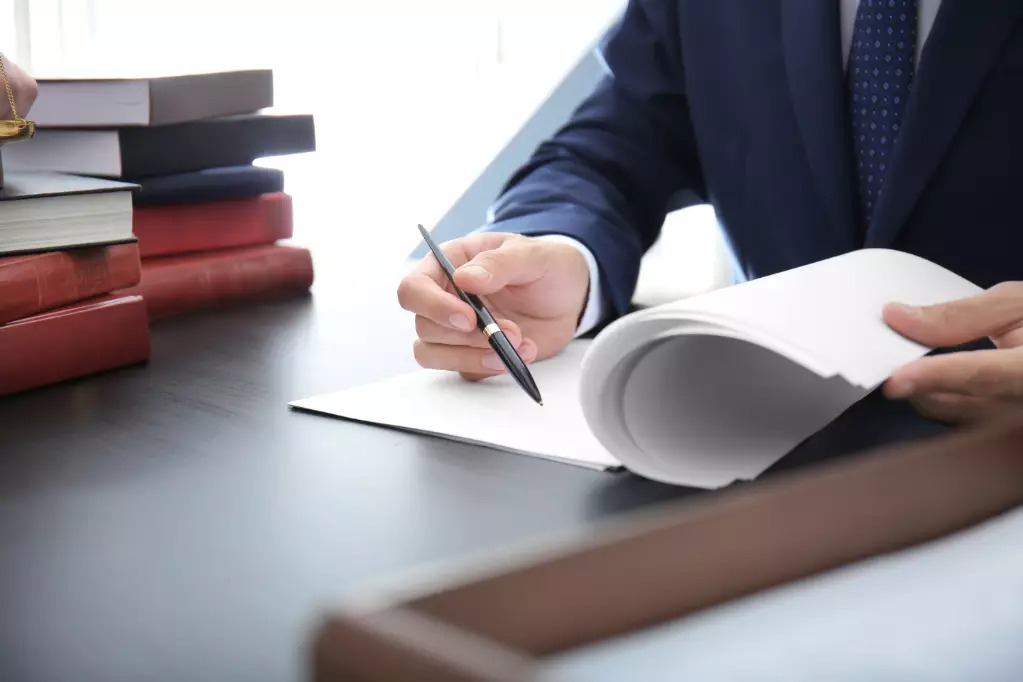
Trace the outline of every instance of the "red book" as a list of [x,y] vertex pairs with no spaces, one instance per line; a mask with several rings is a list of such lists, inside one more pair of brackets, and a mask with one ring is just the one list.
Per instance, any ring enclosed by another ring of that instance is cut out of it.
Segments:
[[102,247],[97,247],[0,258],[0,324],[26,317],[138,284],[141,278],[140,257],[137,244],[131,243]]
[[151,319],[163,318],[199,310],[216,308],[297,294],[307,291],[313,283],[313,267],[310,252],[304,248],[282,245],[269,245],[143,260],[141,284],[123,292],[143,295]]
[[136,206],[133,218],[133,231],[139,242],[140,253],[143,258],[269,244],[292,237],[293,231],[293,209],[291,196],[281,191],[256,197],[187,204]]
[[0,326],[0,395],[6,395],[147,361],[150,353],[148,321],[144,301],[138,296],[117,295],[101,297]]

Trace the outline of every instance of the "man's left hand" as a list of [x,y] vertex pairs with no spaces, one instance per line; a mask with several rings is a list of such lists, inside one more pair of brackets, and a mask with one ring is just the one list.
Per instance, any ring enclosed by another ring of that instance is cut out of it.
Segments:
[[907,364],[894,372],[883,389],[889,398],[910,400],[925,416],[949,422],[970,421],[1010,410],[1019,410],[1023,415],[1023,282],[1008,282],[996,286],[976,296],[938,305],[915,308],[893,303],[885,308],[884,319],[889,326],[904,336],[932,348],[955,346],[986,337],[994,343],[996,349],[956,352],[925,357]]

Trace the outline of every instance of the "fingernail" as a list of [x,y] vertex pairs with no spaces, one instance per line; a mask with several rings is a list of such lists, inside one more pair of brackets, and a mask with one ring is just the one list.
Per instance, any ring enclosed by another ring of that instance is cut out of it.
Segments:
[[490,274],[487,270],[480,266],[472,265],[467,265],[462,268],[462,272],[466,275],[484,282],[490,279]]
[[913,317],[919,317],[922,313],[922,309],[919,307],[905,304],[897,303],[893,303],[892,306],[902,311],[905,315]]
[[458,314],[450,316],[449,320],[450,324],[457,329],[468,332],[472,330],[472,327],[468,319],[464,315]]
[[914,389],[912,381],[905,379],[900,379],[889,382],[888,386],[887,395],[891,398],[896,399],[900,399],[912,394]]
[[522,360],[527,363],[533,362],[536,358],[537,352],[537,347],[535,343],[530,340],[527,340],[522,343],[521,347],[517,349]]
[[486,353],[482,359],[482,363],[484,367],[490,370],[499,371],[505,369],[504,365],[495,353]]
[[521,337],[516,332],[506,329],[504,329],[505,336],[515,349],[519,351],[519,346],[521,345],[522,341]]

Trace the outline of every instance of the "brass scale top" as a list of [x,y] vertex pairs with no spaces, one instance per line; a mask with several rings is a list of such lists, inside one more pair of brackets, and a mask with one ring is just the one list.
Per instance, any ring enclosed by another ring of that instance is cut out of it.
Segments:
[[0,144],[28,139],[34,136],[35,128],[35,122],[26,121],[18,115],[12,90],[8,78],[2,54],[0,56],[0,71],[3,77],[4,85],[14,120],[0,120]]

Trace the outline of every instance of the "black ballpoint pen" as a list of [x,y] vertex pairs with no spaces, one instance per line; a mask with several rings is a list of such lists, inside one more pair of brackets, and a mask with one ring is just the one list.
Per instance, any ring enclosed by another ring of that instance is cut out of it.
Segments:
[[455,268],[422,225],[418,225],[419,230],[431,251],[440,264],[457,295],[475,310],[478,326],[497,355],[517,382],[536,403],[543,405],[540,393],[527,367],[493,317],[477,296],[465,292],[454,283]]

